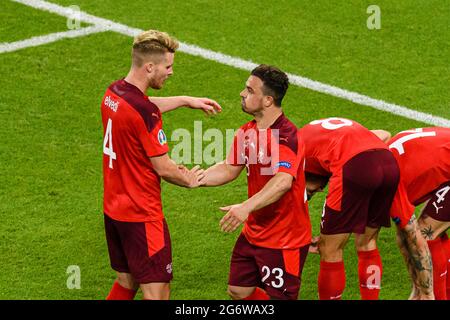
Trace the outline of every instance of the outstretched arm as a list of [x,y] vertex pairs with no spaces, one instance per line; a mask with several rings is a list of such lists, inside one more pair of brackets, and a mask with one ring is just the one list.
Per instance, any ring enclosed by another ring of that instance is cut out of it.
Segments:
[[163,113],[174,110],[180,107],[186,106],[193,109],[200,109],[209,115],[214,114],[222,110],[221,106],[215,101],[211,99],[207,98],[201,98],[186,96],[175,96],[173,97],[149,97],[149,100],[153,103],[159,108],[161,113]]
[[294,178],[289,173],[279,172],[272,178],[271,178],[261,190],[243,203],[220,208],[222,211],[227,212],[220,222],[221,227],[224,232],[232,232],[237,229],[239,225],[246,221],[250,213],[267,206],[279,200],[287,191],[291,189],[292,183]]
[[157,174],[166,181],[173,184],[184,187],[191,188],[199,187],[202,183],[199,181],[203,178],[204,170],[199,168],[199,166],[196,166],[190,170],[189,170],[183,166],[178,165],[166,154],[150,158],[152,165]]
[[413,291],[409,299],[434,299],[433,288],[433,275],[431,255],[426,242],[421,235],[414,216],[413,215],[408,223],[403,229],[398,227],[397,230],[397,242],[404,259],[413,282]]
[[235,166],[228,164],[224,161],[223,161],[214,165],[207,169],[204,173],[204,177],[201,181],[204,186],[219,186],[225,184],[234,180],[239,176],[244,167],[243,165],[239,166]]

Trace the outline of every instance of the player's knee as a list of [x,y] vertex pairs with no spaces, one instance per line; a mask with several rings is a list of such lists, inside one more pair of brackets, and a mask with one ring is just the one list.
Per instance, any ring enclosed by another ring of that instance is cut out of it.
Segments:
[[227,292],[231,299],[236,300],[241,300],[249,296],[252,292],[247,291],[249,290],[244,290],[247,288],[242,288],[234,286],[228,286]]
[[357,251],[368,251],[375,250],[377,247],[376,239],[373,239],[361,237],[362,238],[356,239],[355,240],[355,246]]
[[133,290],[137,290],[139,287],[139,285],[130,274],[122,273],[117,273],[117,281],[122,287]]
[[144,300],[169,300],[170,296],[170,287],[168,283],[153,283],[149,284],[141,284],[140,286]]
[[339,245],[321,244],[319,242],[319,253],[320,255],[322,260],[329,262],[337,261],[341,261],[343,256],[343,247],[339,246]]

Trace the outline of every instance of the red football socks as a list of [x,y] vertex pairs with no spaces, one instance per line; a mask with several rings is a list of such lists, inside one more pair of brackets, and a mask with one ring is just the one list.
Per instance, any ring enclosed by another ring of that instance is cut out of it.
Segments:
[[262,289],[258,287],[256,287],[252,294],[242,300],[270,300],[270,296]]
[[432,257],[433,271],[433,284],[435,299],[438,300],[446,300],[446,290],[447,268],[447,256],[442,243],[441,238],[438,237],[434,240],[427,241],[430,252]]
[[447,268],[446,287],[446,292],[447,300],[450,300],[450,241],[446,233],[441,238],[443,248],[446,254],[447,262]]
[[320,269],[319,273],[318,282],[319,300],[340,300],[344,291],[346,278],[345,277],[345,269],[343,261],[335,262],[330,262],[320,261]]
[[109,294],[106,299],[107,300],[133,300],[135,296],[137,291],[136,290],[128,289],[123,287],[116,281],[113,286]]
[[381,286],[382,270],[382,263],[380,255],[378,249],[367,251],[358,251],[358,271],[360,288],[361,300],[378,300]]

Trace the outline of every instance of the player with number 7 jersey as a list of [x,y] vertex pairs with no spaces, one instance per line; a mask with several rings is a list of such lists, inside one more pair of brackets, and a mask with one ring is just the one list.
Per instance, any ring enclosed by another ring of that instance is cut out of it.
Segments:
[[[389,147],[400,167],[401,178],[398,189],[391,208],[391,217],[400,229],[406,228],[414,219],[415,206],[426,202],[418,221],[418,226],[420,230],[420,235],[427,240],[429,250],[432,258],[433,270],[433,286],[435,299],[444,300],[450,298],[450,278],[449,274],[450,244],[446,232],[450,225],[450,128],[431,127],[404,131],[397,134],[389,142]],[[420,258],[415,258],[409,254],[405,238],[400,237],[400,248],[406,257],[406,261],[410,261],[409,269],[415,283],[420,282],[416,277],[415,269],[420,262]],[[420,298],[424,295],[419,286],[415,285],[411,298]],[[431,266],[421,266],[425,269]]]

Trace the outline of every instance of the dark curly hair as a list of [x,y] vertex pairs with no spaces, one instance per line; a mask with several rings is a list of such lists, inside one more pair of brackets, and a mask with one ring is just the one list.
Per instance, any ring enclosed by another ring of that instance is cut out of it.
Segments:
[[267,65],[266,64],[262,64],[252,70],[251,75],[255,76],[261,79],[264,85],[263,88],[263,93],[268,96],[272,96],[274,100],[275,105],[280,106],[288,88],[289,84],[288,76],[282,71],[276,67]]

